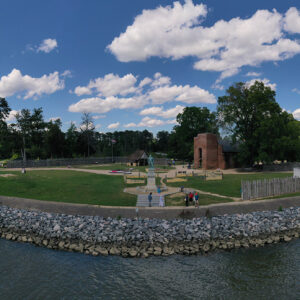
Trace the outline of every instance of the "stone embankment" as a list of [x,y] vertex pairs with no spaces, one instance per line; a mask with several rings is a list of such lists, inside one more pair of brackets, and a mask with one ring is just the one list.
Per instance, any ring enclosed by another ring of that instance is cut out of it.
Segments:
[[229,249],[252,246],[256,247],[283,241],[287,242],[294,238],[298,238],[300,233],[300,207],[284,209],[283,211],[269,211],[219,216],[209,218],[205,217],[190,219],[161,220],[157,219],[115,219],[109,218],[55,214],[10,208],[5,206],[0,206],[0,236],[5,239],[31,243],[48,248],[80,252],[95,255],[121,255],[125,257],[147,257],[151,255],[192,254],[203,253],[216,249]]

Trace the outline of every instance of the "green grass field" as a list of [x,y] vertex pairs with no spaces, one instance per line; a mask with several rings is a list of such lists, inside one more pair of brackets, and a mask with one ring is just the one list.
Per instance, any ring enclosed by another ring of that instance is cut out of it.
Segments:
[[81,172],[48,170],[50,171],[28,171],[26,175],[19,172],[0,172],[0,175],[8,173],[17,175],[13,177],[0,177],[0,195],[7,196],[11,196],[50,201],[99,205],[116,206],[135,206],[137,197],[123,192],[125,185],[124,180],[122,176],[111,176],[85,173]]
[[223,180],[219,181],[206,181],[198,177],[187,177],[187,182],[168,183],[169,186],[181,187],[198,189],[203,191],[217,194],[232,197],[241,197],[241,180],[252,180],[265,179],[287,177],[292,176],[292,173],[257,173],[255,174],[226,174],[223,176]]

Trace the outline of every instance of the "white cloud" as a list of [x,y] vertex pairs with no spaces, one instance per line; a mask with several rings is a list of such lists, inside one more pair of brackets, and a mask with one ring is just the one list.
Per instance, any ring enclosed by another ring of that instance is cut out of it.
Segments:
[[132,122],[125,125],[124,126],[125,128],[134,127],[150,127],[150,128],[164,125],[169,124],[177,124],[176,120],[162,120],[148,117],[144,117],[139,124],[138,122],[137,124]]
[[102,119],[106,117],[105,115],[95,115],[97,116],[93,116],[91,117],[95,120]]
[[44,39],[37,49],[37,52],[43,52],[48,53],[55,49],[58,45],[56,39],[52,39],[48,38],[50,39]]
[[101,124],[96,124],[95,127],[96,131],[97,130],[101,128]]
[[90,131],[91,130],[95,129],[95,124],[94,126],[93,122],[91,122],[87,125],[85,124],[81,124],[79,128],[79,130],[84,131],[86,130],[87,127]]
[[[138,77],[131,74],[128,74],[121,78],[117,75],[111,74],[106,75],[102,78],[90,81],[89,85],[84,87],[80,86],[76,87],[75,93],[80,96],[86,94],[93,94],[102,91],[103,96],[99,96],[82,99],[68,107],[70,112],[87,112],[103,114],[115,109],[129,109],[127,108],[137,109],[141,108],[150,103],[155,104],[161,104],[167,102],[181,102],[186,104],[205,103],[211,104],[216,103],[216,99],[214,95],[203,89],[197,86],[192,87],[188,85],[183,86],[171,85],[171,77],[162,76],[160,73],[155,73],[153,80],[147,77],[142,80],[139,84],[136,84]],[[176,114],[172,110],[165,114]],[[106,81],[108,85],[99,88]],[[93,89],[91,88],[97,85],[98,89]],[[110,85],[109,84],[110,79],[114,83]],[[112,96],[106,96],[104,95],[116,94]],[[124,85],[124,79],[128,83]],[[179,108],[181,106],[176,106],[175,110]],[[129,90],[132,92],[128,95]],[[106,89],[104,93],[104,88]],[[120,96],[126,94],[122,97]]]
[[261,73],[255,72],[249,72],[244,76],[251,77],[257,77],[261,76]]
[[300,90],[296,88],[295,88],[293,89],[292,90],[292,91],[298,94],[300,94]]
[[125,31],[113,40],[108,48],[121,62],[138,61],[144,61],[153,56],[175,59],[179,59],[189,56],[197,58],[194,69],[205,71],[216,71],[221,73],[218,83],[222,80],[238,73],[243,66],[257,66],[264,62],[270,61],[274,62],[284,60],[292,57],[300,52],[300,46],[299,41],[287,38],[284,30],[295,33],[300,31],[300,20],[299,13],[296,8],[291,8],[285,16],[275,11],[259,10],[248,19],[234,18],[228,21],[220,20],[210,27],[206,27],[199,25],[208,12],[204,4],[194,4],[192,0],[186,0],[183,5],[175,1],[173,6],[160,7],[150,10],[143,10],[141,14],[136,17],[132,25],[128,26]]
[[11,110],[8,117],[5,119],[5,121],[11,123],[9,122],[14,122],[16,119],[16,115],[21,112],[16,110]]
[[53,118],[49,118],[49,123],[50,121],[54,122],[58,120],[61,120],[61,117],[51,117]]
[[284,28],[285,30],[291,33],[300,33],[300,14],[296,7],[292,7],[285,13]]
[[179,105],[178,105],[175,107],[164,111],[162,107],[152,107],[145,109],[140,112],[140,115],[156,115],[160,117],[167,118],[177,117],[178,114],[183,112],[183,109],[186,107]]
[[80,100],[80,101],[69,106],[69,112],[84,112],[97,113],[101,114],[106,113],[113,109],[126,109],[131,108],[135,109],[140,108],[147,104],[147,100],[144,99],[144,97],[133,97],[127,98],[109,97],[105,98],[95,97],[91,97],[93,98],[88,98]]
[[86,94],[88,95],[92,93],[94,88],[99,94],[99,96],[109,97],[110,96],[122,95],[123,96],[137,91],[137,88],[135,86],[137,80],[136,77],[131,74],[128,74],[120,78],[119,75],[115,75],[111,73],[106,75],[102,79],[101,77],[90,81],[88,85],[84,87],[80,86],[76,87],[74,93],[79,96]]
[[137,127],[137,124],[132,122],[130,123],[129,123],[123,126],[126,128],[135,127]]
[[92,93],[91,89],[87,87],[77,86],[74,91],[74,92],[77,96],[88,95],[92,94]]
[[148,77],[146,77],[140,82],[139,87],[144,87],[146,85],[150,84],[152,81],[153,80]]
[[164,76],[162,76],[162,74],[158,72],[154,74],[154,79],[155,79],[152,83],[151,85],[155,87],[164,86],[164,85],[168,85],[172,82],[171,81],[170,77]]
[[246,82],[245,85],[248,87],[252,86],[255,82],[255,81],[259,81],[264,83],[265,86],[269,87],[273,90],[276,91],[276,88],[277,84],[275,83],[270,83],[270,80],[266,78],[262,79],[257,78]]
[[72,76],[72,72],[70,70],[66,70],[60,75],[63,77],[71,78]]
[[161,104],[167,102],[173,101],[177,101],[186,103],[190,104],[199,103],[209,103],[211,104],[216,103],[216,99],[214,95],[205,90],[200,88],[197,86],[192,87],[188,85],[183,86],[181,85],[177,86],[176,84],[172,86],[165,86],[159,87],[153,90],[149,94],[149,99],[151,99],[154,104]]
[[43,75],[42,77],[36,78],[26,75],[23,76],[19,70],[14,69],[6,76],[2,76],[0,79],[0,97],[6,97],[11,96],[18,93],[25,93],[24,98],[25,99],[31,98],[35,99],[43,94],[51,94],[59,90],[64,89],[64,80],[60,79],[58,72],[54,72],[47,75]]
[[296,109],[293,113],[294,118],[300,121],[300,108],[298,109]]
[[117,123],[113,123],[107,126],[108,129],[115,129],[119,127],[120,126],[120,122],[115,122]]

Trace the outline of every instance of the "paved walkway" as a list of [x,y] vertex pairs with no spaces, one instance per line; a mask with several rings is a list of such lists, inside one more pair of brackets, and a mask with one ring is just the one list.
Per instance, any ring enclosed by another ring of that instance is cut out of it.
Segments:
[[235,202],[228,203],[214,204],[197,208],[191,207],[140,207],[137,212],[136,207],[106,207],[93,205],[65,203],[48,201],[44,201],[12,197],[0,196],[0,204],[14,208],[23,209],[28,209],[53,213],[61,213],[71,215],[83,215],[94,216],[111,217],[115,218],[119,217],[130,218],[140,217],[145,218],[159,218],[163,219],[186,218],[200,217],[208,214],[212,216],[228,214],[247,213],[257,211],[274,210],[278,210],[280,207],[285,208],[293,206],[295,207],[300,206],[300,196],[296,197],[267,200]]

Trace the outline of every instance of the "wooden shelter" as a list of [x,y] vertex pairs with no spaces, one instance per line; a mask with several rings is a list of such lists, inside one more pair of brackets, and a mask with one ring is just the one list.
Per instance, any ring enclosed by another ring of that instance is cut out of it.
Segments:
[[135,152],[128,156],[128,165],[131,166],[144,166],[148,164],[148,157],[147,153],[143,150],[136,150]]

